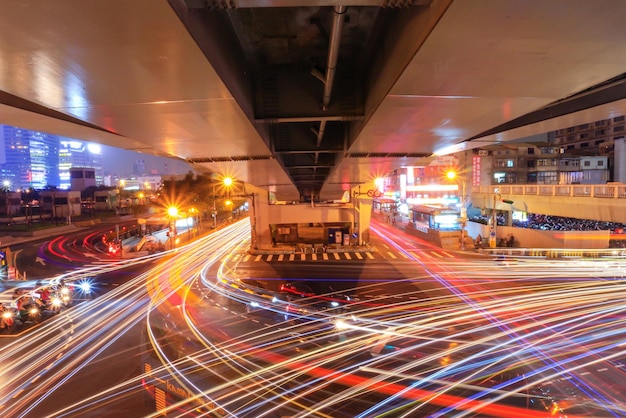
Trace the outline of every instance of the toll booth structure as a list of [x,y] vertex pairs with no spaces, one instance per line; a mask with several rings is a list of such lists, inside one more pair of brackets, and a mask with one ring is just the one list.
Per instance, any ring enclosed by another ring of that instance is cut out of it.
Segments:
[[460,218],[461,214],[458,209],[446,206],[426,205],[416,205],[410,207],[409,212],[410,219],[406,229],[409,232],[433,244],[443,248],[454,249],[459,249],[462,230],[462,226]]

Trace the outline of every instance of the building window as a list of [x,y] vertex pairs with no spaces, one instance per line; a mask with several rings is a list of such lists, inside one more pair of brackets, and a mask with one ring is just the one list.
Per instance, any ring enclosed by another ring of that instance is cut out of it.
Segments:
[[531,155],[534,154],[534,150],[535,152],[534,148],[528,148],[527,150],[527,154]]
[[620,132],[624,131],[624,126],[622,125],[618,126],[615,126],[613,129],[614,132]]
[[554,184],[558,183],[558,179],[557,172],[541,172],[537,173],[537,183],[542,184]]
[[580,148],[585,148],[589,146],[589,143],[587,142],[582,143],[580,144]]
[[507,160],[503,159],[496,159],[498,160],[494,160],[494,167],[505,168],[503,167],[511,168],[515,166],[515,161],[510,159]]
[[595,140],[595,145],[598,146],[604,142],[604,140],[597,140],[596,142]]
[[573,145],[568,145],[566,149],[568,150],[572,150],[576,147]]
[[605,134],[605,130],[603,129],[599,130],[596,130],[595,133],[596,136],[600,136]]
[[568,127],[567,130],[568,133],[572,133],[575,132],[575,127]]
[[505,183],[510,184],[514,184],[516,181],[516,174],[513,172],[495,172],[493,178],[494,176],[494,184],[501,184]]
[[587,129],[589,128],[589,124],[582,124],[578,126],[580,127],[578,128],[583,129]]
[[530,168],[534,168],[535,166],[535,160],[530,160],[528,161],[527,162],[527,167]]
[[568,135],[567,137],[567,141],[574,141],[575,137],[574,135]]
[[595,128],[596,127],[604,126],[605,125],[605,121],[603,120],[601,121],[596,121],[594,124]]
[[600,167],[604,166],[604,161],[602,160],[598,160],[597,162],[597,166]]
[[591,164],[591,162],[587,160],[586,162],[585,160],[583,165],[586,167],[589,167]]
[[625,117],[623,116],[619,116],[614,118],[613,117],[613,122],[621,122],[625,120]]
[[579,140],[580,139],[585,139],[589,137],[589,134],[587,133],[584,133],[580,134]]
[[557,160],[555,159],[538,159],[536,163],[537,166],[556,166],[557,164]]

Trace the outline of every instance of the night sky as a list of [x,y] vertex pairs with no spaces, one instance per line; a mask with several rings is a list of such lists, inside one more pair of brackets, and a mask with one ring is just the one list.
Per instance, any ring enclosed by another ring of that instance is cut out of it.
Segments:
[[159,174],[187,174],[192,168],[186,163],[179,160],[153,156],[148,154],[140,153],[102,145],[103,160],[102,164],[104,173],[109,173],[124,176],[133,174],[133,166],[137,160],[141,159],[145,161],[146,174],[151,174],[151,170],[157,170]]

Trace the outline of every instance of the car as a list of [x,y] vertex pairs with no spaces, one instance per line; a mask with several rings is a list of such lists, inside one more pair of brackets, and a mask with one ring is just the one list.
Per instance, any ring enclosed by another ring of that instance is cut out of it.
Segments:
[[350,304],[355,299],[343,293],[336,292],[332,286],[327,287],[327,292],[322,293],[316,292],[305,282],[297,281],[282,284],[279,291],[288,302],[297,302],[306,309],[311,309],[317,311],[322,311],[331,310],[336,313],[343,312]]

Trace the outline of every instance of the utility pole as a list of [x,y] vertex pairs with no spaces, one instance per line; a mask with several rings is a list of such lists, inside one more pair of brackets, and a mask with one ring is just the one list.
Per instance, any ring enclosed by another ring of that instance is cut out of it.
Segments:
[[214,221],[214,229],[218,228],[217,227],[217,220],[216,201],[217,198],[216,193],[216,185],[214,182],[213,187],[213,213],[212,213]]

